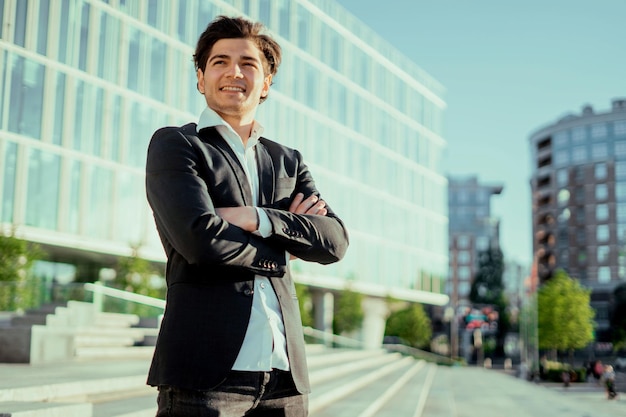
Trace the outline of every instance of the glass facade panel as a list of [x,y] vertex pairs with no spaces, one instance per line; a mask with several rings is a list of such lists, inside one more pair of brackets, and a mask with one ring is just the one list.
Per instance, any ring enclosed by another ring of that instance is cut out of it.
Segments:
[[69,42],[69,23],[70,7],[74,10],[75,4],[73,2],[71,7],[70,4],[70,0],[61,0],[57,3],[53,3],[53,5],[57,4],[60,8],[59,12],[60,18],[57,26],[56,24],[53,30],[51,27],[51,32],[54,32],[58,34],[58,57],[59,61],[66,64],[70,64],[69,60],[71,47],[71,42]]
[[29,153],[28,162],[28,173],[26,203],[25,223],[30,226],[34,226],[46,229],[55,230],[57,226],[59,187],[60,182],[59,178],[60,172],[60,156],[36,149],[31,149]]
[[16,12],[14,30],[14,43],[19,46],[25,47],[26,37],[27,15],[27,9],[29,5],[33,1],[26,0],[18,1],[16,5]]
[[36,46],[37,53],[44,55],[47,53],[48,25],[49,12],[50,8],[49,0],[39,0],[39,8],[38,10],[39,18],[37,30],[37,48]]
[[598,242],[607,242],[609,239],[610,234],[608,225],[598,225],[596,231],[596,238]]
[[112,172],[106,168],[100,167],[90,167],[90,171],[89,185],[86,197],[86,211],[81,213],[84,223],[85,231],[88,236],[98,238],[107,238],[109,232],[112,228],[112,212],[111,207],[112,185]]
[[40,140],[43,102],[44,80],[44,67],[38,63],[29,60],[23,57],[13,54],[9,54],[9,58],[11,70],[10,102],[9,111],[9,130],[15,133],[22,134]]
[[4,149],[0,146],[4,153],[3,165],[2,166],[3,172],[2,195],[2,209],[1,216],[2,222],[9,223],[13,223],[13,219],[16,187],[17,163],[17,155],[18,147],[16,143],[12,142],[2,142],[0,139],[0,145],[4,145]]
[[86,71],[87,69],[88,49],[89,32],[90,6],[88,3],[83,3],[81,13],[81,22],[79,42],[78,59],[78,68],[81,70]]
[[55,91],[53,115],[52,144],[61,145],[63,140],[63,119],[65,100],[66,77],[64,73],[56,72],[54,80],[55,84],[54,93]]
[[150,95],[155,99],[161,101],[165,100],[165,94],[166,76],[165,72],[167,60],[166,57],[166,45],[161,41],[153,38],[151,45],[151,51],[150,56],[151,60],[150,71]]
[[128,62],[127,75],[127,87],[132,90],[139,91],[140,67],[139,62],[141,58],[140,49],[140,45],[141,33],[133,27],[129,27],[129,46],[127,58]]
[[63,214],[65,215],[66,231],[70,233],[78,234],[80,230],[80,216],[81,196],[80,191],[83,178],[82,169],[82,163],[79,161],[71,160],[69,163],[69,181],[67,182],[68,192],[67,211]]

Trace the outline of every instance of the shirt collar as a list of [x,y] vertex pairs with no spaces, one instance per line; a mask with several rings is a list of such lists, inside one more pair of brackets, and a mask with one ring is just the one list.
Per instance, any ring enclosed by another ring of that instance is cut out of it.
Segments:
[[[238,134],[234,130],[219,114],[209,107],[206,107],[200,116],[197,126],[198,133],[201,129],[211,127],[218,127],[222,126],[228,130],[230,136],[234,135],[234,137],[239,138]],[[258,138],[262,135],[264,128],[259,122],[254,120],[251,134],[248,140],[248,147],[252,147],[258,142]],[[218,132],[222,134],[223,128],[218,128]]]

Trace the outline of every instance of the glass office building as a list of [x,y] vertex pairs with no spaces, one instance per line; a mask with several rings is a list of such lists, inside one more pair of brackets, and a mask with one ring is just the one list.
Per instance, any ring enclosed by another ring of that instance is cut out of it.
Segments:
[[206,102],[197,91],[192,56],[197,37],[217,14],[242,15],[265,23],[284,49],[284,58],[268,100],[260,106],[258,118],[266,128],[264,136],[301,150],[325,198],[346,223],[351,235],[351,245],[344,261],[325,267],[298,262],[294,268],[303,281],[316,285],[356,283],[367,292],[441,304],[448,264],[447,182],[440,165],[446,142],[442,137],[443,87],[332,0],[0,0],[0,196],[0,220],[5,228],[16,226],[17,234],[41,245],[51,254],[47,265],[53,271],[55,264],[90,265],[89,272],[112,265],[116,257],[129,255],[132,247],[138,247],[141,258],[164,262],[165,258],[144,193],[144,166],[148,141],[156,128],[196,121]]

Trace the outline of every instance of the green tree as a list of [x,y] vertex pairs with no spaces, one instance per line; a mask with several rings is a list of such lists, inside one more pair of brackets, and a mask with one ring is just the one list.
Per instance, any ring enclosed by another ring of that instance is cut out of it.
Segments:
[[391,313],[386,322],[385,333],[386,336],[397,336],[404,340],[412,346],[418,348],[422,348],[429,345],[432,335],[432,327],[430,319],[424,310],[421,304],[414,303],[405,308]]
[[[122,290],[151,297],[164,299],[165,295],[165,288],[164,281],[162,277],[162,271],[149,261],[141,258],[137,254],[137,250],[134,248],[132,256],[119,258],[116,270],[116,276],[114,280],[114,286]],[[136,314],[142,316],[153,316],[163,313],[160,309],[135,303],[129,303],[122,306],[114,305],[120,301],[111,300],[107,300],[107,308],[128,313]]]
[[614,289],[610,306],[610,320],[612,332],[612,337],[615,348],[617,350],[626,348],[626,284],[620,284]]
[[538,338],[539,348],[552,350],[552,355],[555,359],[557,351],[568,351],[572,356],[574,350],[586,347],[589,342],[593,341],[594,311],[590,305],[590,298],[591,290],[582,287],[578,281],[570,277],[565,271],[557,269],[552,278],[540,287],[538,291]]
[[13,230],[10,234],[0,232],[0,311],[12,311],[36,306],[43,299],[43,289],[40,280],[30,275],[31,267],[35,260],[43,259],[45,254],[37,245],[15,237]]
[[312,301],[310,292],[307,286],[303,284],[296,283],[295,286],[296,292],[299,302],[299,306],[302,324],[304,326],[313,326],[314,322],[312,311]]
[[474,304],[481,305],[479,304],[493,305],[497,310],[499,314],[496,349],[496,354],[503,354],[503,348],[505,336],[510,328],[510,318],[507,300],[504,293],[504,284],[503,280],[504,264],[503,252],[498,248],[491,247],[487,250],[483,251],[478,254],[478,269],[471,286],[469,298]]
[[[485,304],[500,305],[503,300],[504,285],[502,279],[504,268],[503,256],[500,248],[492,248],[478,253],[478,270],[472,283],[469,297],[472,302],[476,304]],[[500,312],[504,312],[503,308]]]
[[348,289],[341,292],[337,298],[336,296],[333,323],[333,332],[336,334],[342,334],[350,332],[359,328],[361,325],[364,315],[363,309],[362,307],[363,295]]

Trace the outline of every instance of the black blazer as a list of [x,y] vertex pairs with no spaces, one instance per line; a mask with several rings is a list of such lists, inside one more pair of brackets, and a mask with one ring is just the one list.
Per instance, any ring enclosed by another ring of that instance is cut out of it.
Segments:
[[[155,132],[149,145],[146,172],[146,192],[167,257],[167,304],[147,381],[148,385],[170,385],[187,389],[207,390],[222,382],[234,363],[244,338],[251,312],[254,274],[270,277],[281,307],[285,326],[288,356],[295,385],[301,394],[310,392],[303,337],[297,297],[285,256],[285,250],[303,260],[327,264],[342,258],[349,244],[346,228],[329,207],[327,216],[293,214],[288,211],[289,204],[297,192],[319,195],[308,169],[298,151],[261,137],[256,148],[260,186],[259,203],[253,202],[250,187],[237,157],[215,128],[206,128],[197,133],[195,123],[179,127],[166,127]],[[264,239],[226,222],[215,214],[216,207],[254,206],[264,207],[272,226],[272,235]]]

